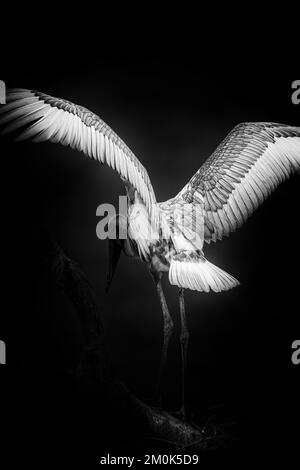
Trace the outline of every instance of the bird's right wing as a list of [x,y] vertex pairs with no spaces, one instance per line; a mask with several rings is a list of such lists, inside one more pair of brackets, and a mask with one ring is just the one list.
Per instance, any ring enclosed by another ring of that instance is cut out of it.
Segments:
[[293,173],[300,171],[300,128],[282,124],[259,122],[261,123],[243,123],[236,126],[221,143],[214,152],[200,168],[177,196],[161,205],[170,209],[184,203],[195,205],[195,215],[198,205],[200,214],[204,219],[204,238],[206,242],[215,241],[229,235],[233,231],[240,227],[253,212],[281,182],[285,180]]
[[153,189],[147,171],[128,147],[106,123],[96,115],[87,109],[64,99],[56,98],[37,91],[22,89],[12,89],[7,92],[7,104],[0,106],[0,126],[5,125],[2,134],[26,127],[16,140],[31,139],[35,142],[49,141],[69,146],[80,151],[103,164],[105,163],[118,172],[123,179],[129,181],[137,191],[147,208],[150,217],[155,218],[156,201]]

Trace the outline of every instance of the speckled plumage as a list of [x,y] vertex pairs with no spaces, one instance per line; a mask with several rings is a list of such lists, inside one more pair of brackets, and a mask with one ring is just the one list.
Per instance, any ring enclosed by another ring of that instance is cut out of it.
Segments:
[[251,214],[278,185],[293,173],[300,171],[300,128],[277,123],[241,123],[234,128],[178,194],[167,201],[157,204],[153,188],[147,172],[140,162],[126,145],[104,121],[87,109],[72,102],[32,90],[14,89],[7,93],[7,105],[0,107],[0,126],[5,125],[3,133],[25,128],[18,139],[32,138],[36,142],[49,141],[64,144],[83,152],[88,156],[114,169],[124,181],[128,197],[127,229],[128,237],[124,240],[109,240],[110,264],[107,287],[110,285],[122,247],[126,255],[139,258],[148,265],[155,281],[164,319],[164,336],[158,384],[160,384],[173,324],[162,289],[161,275],[168,271],[169,283],[179,286],[179,298],[181,325],[182,381],[182,411],[184,415],[184,376],[188,339],[183,292],[186,288],[203,292],[220,292],[238,286],[238,280],[205,259],[202,244],[222,238],[242,225]]
[[234,128],[178,194],[165,202],[157,203],[151,182],[146,170],[122,139],[98,116],[84,107],[67,100],[53,97],[37,91],[21,89],[14,89],[7,92],[7,104],[0,108],[0,125],[5,125],[3,132],[8,132],[25,127],[18,139],[32,138],[36,143],[46,140],[62,143],[80,151],[117,171],[129,191],[128,228],[128,239],[123,245],[124,252],[130,256],[138,257],[159,273],[169,270],[169,281],[183,287],[207,291],[207,285],[217,291],[237,285],[237,281],[228,274],[226,284],[215,286],[214,279],[218,274],[217,269],[206,273],[208,264],[203,253],[203,243],[223,238],[242,225],[278,184],[300,169],[300,128],[283,124],[271,123],[241,123]]

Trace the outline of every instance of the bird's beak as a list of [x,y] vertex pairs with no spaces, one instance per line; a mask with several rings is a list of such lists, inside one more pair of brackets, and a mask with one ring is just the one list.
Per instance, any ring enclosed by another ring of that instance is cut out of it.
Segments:
[[118,262],[121,252],[122,249],[121,244],[114,240],[109,239],[109,266],[107,278],[106,283],[105,292],[108,293]]

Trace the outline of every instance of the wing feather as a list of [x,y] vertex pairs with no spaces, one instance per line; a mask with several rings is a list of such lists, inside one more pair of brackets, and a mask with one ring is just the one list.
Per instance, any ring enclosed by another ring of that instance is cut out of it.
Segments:
[[126,145],[104,121],[87,109],[64,99],[56,98],[33,90],[17,89],[7,90],[7,104],[0,107],[0,126],[5,126],[1,133],[8,133],[24,127],[23,131],[18,135],[17,140],[31,139],[35,142],[49,141],[66,145],[83,152],[88,156],[115,169],[121,177],[128,180],[137,191],[145,204],[149,214],[156,223],[157,221],[156,210],[156,201],[153,189],[147,172],[140,162]]
[[215,241],[222,238],[242,225],[246,220],[280,183],[284,181],[296,172],[300,172],[300,128],[283,124],[271,123],[243,123],[236,126],[180,192],[177,196],[163,204],[177,204],[180,200],[197,205],[198,196],[203,197],[204,203],[202,207],[205,222],[204,233],[206,242]]

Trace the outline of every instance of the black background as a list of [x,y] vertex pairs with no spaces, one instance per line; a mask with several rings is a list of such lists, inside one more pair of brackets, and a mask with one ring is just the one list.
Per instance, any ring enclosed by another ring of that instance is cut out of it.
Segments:
[[[82,104],[102,117],[122,137],[148,170],[158,201],[166,200],[177,193],[231,129],[242,121],[271,121],[299,125],[300,108],[291,103],[291,82],[297,78],[295,70],[289,77],[286,66],[295,62],[293,41],[288,42],[282,53],[268,37],[246,46],[243,38],[248,32],[239,27],[231,43],[227,45],[217,27],[202,31],[205,19],[175,10],[116,11],[110,16],[101,8],[75,17],[38,15],[31,19],[21,11],[3,37],[5,48],[1,65],[1,78],[10,86],[35,89]],[[62,449],[68,460],[79,454],[95,462],[108,449],[119,448],[119,442],[107,441],[101,422],[74,393],[64,374],[77,363],[82,345],[82,335],[75,311],[52,285],[46,290],[43,310],[36,308],[34,293],[39,277],[40,225],[48,226],[67,254],[79,263],[93,284],[103,315],[110,352],[118,375],[136,395],[148,401],[153,396],[162,338],[162,315],[151,278],[142,264],[123,257],[109,295],[104,294],[107,259],[107,243],[96,238],[96,207],[103,202],[118,203],[118,195],[125,193],[117,174],[70,149],[48,143],[36,146],[30,142],[17,144],[9,137],[1,137],[3,243],[2,247],[4,288],[0,335],[7,343],[7,365],[1,368],[1,413],[6,412],[6,441],[13,444],[12,459],[34,458],[40,453],[46,458],[57,458]],[[200,418],[216,414],[218,418],[236,422],[237,448],[252,453],[260,448],[268,455],[294,450],[299,436],[299,391],[296,381],[299,370],[291,362],[291,344],[299,335],[299,178],[295,176],[274,193],[240,230],[228,239],[206,247],[207,258],[239,279],[242,286],[228,293],[207,295],[186,291],[188,326],[191,334],[188,357],[187,402],[189,409]],[[178,409],[180,402],[180,360],[177,288],[169,286],[166,278],[165,291],[175,323],[175,331],[170,348],[164,390],[164,404],[167,409]],[[211,17],[208,26],[215,23]]]

